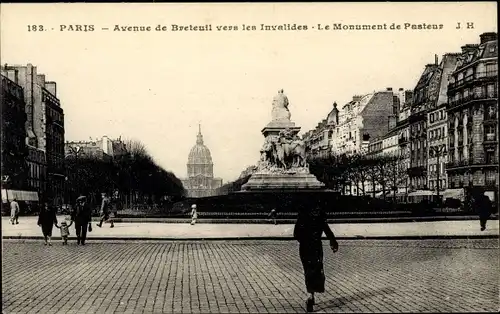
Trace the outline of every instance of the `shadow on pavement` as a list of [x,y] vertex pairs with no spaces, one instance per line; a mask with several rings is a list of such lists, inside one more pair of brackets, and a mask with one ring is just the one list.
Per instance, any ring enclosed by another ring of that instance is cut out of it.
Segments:
[[327,310],[335,307],[339,307],[350,304],[354,301],[359,301],[382,295],[385,295],[395,293],[395,289],[391,287],[386,287],[384,288],[378,289],[370,291],[360,291],[354,294],[349,296],[336,298],[319,303],[317,309],[319,311]]

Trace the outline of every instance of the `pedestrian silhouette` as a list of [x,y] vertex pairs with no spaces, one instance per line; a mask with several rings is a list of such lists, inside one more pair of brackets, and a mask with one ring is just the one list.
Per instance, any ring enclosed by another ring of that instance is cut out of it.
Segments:
[[309,205],[301,206],[295,226],[294,231],[294,237],[299,243],[299,254],[303,266],[306,286],[307,291],[310,295],[306,302],[306,307],[308,312],[312,311],[315,304],[315,293],[323,293],[325,290],[325,277],[323,265],[323,258],[322,235],[324,231],[330,242],[331,247],[334,253],[338,251],[338,244],[334,234],[327,223],[326,214],[322,205],[321,200],[315,200],[313,204]]

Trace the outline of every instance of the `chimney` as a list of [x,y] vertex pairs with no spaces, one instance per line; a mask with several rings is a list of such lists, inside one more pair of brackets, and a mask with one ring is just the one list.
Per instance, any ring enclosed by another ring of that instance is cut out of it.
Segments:
[[388,91],[392,91],[392,87],[387,87],[386,90]]
[[475,44],[467,44],[461,47],[462,51],[462,53],[465,53],[472,52],[477,49],[479,45]]
[[57,86],[56,82],[52,81],[50,81],[45,83],[45,87],[53,96],[57,97],[56,91],[57,87]]
[[439,55],[435,54],[435,65],[436,65],[440,64],[438,62],[438,56]]
[[493,32],[487,32],[480,35],[480,43],[483,44],[487,42],[497,40],[497,33]]
[[44,74],[37,74],[37,82],[40,86],[45,87],[45,83],[46,79]]

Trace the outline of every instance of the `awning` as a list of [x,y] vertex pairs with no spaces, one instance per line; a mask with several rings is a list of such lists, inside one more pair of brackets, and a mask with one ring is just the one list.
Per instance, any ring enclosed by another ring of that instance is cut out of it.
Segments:
[[449,189],[445,190],[442,194],[443,195],[443,199],[452,198],[460,200],[462,200],[462,202],[465,198],[465,192],[463,188],[459,189]]
[[392,198],[396,197],[397,198],[401,198],[407,196],[407,193],[403,192],[401,192],[394,194],[394,191],[391,191],[386,193],[386,198]]
[[14,198],[19,201],[39,201],[38,194],[36,191],[11,190],[4,189],[2,189],[2,202],[5,203],[12,201]]
[[412,192],[407,195],[409,196],[432,196],[437,195],[435,191],[427,190],[419,190]]

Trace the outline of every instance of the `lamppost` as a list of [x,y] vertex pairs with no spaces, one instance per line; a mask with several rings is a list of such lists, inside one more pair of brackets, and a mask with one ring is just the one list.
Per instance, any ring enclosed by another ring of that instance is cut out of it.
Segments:
[[129,169],[129,209],[132,209],[132,205],[133,191],[132,186],[133,182],[132,173],[132,164],[134,160],[134,153],[130,153],[129,158],[130,158]]
[[[78,159],[81,152],[83,152],[82,147],[79,146],[73,147],[70,146],[70,150],[73,155],[74,155],[75,161],[75,171],[73,174],[73,180],[72,184],[73,184],[77,183],[75,181],[76,177],[78,177]],[[76,184],[77,188],[76,192],[79,194],[79,188],[80,184]],[[67,185],[68,178],[66,175],[66,183]],[[73,191],[73,188],[71,188],[71,191]],[[71,200],[68,201],[71,202]]]
[[437,178],[436,185],[437,195],[438,203],[440,200],[440,173],[441,169],[440,162],[440,156],[446,152],[445,145],[440,145],[438,146],[431,146],[430,149],[437,158]]

